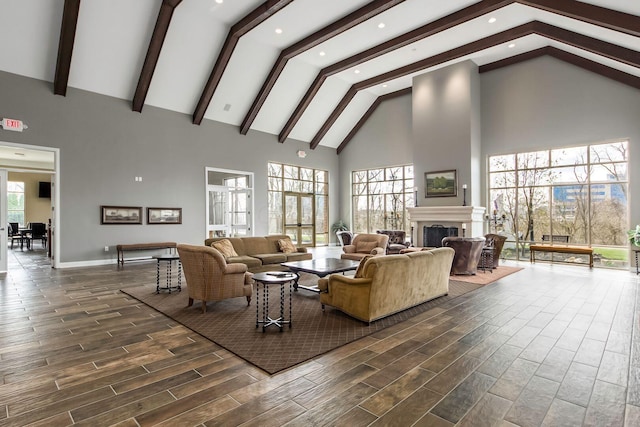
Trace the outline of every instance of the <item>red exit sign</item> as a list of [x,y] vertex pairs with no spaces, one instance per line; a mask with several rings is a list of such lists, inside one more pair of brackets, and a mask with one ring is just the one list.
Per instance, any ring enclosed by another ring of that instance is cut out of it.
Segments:
[[25,126],[21,120],[7,118],[3,118],[0,124],[3,128],[5,130],[10,130],[15,131],[22,132]]

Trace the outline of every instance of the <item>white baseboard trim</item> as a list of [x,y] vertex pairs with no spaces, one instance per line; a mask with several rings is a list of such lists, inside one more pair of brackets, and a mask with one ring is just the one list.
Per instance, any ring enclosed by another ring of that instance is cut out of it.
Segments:
[[117,259],[109,260],[94,260],[86,261],[66,262],[62,262],[58,263],[58,268],[71,268],[84,267],[99,266],[113,264],[117,263]]
[[[107,265],[112,264],[116,264],[118,263],[117,259],[106,259],[102,260],[92,260],[86,261],[66,262],[62,262],[58,264],[58,268],[62,269],[65,268],[70,268],[87,267]],[[153,260],[153,256],[141,256],[143,257],[127,258],[124,259],[125,262],[146,261]]]

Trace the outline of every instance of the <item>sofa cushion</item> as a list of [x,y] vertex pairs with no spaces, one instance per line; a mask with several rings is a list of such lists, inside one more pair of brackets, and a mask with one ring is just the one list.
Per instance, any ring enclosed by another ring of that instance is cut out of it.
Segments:
[[278,242],[280,251],[284,253],[293,253],[297,251],[296,247],[293,244],[290,239],[286,238],[288,239],[279,239]]
[[236,257],[238,256],[238,254],[231,243],[228,239],[221,239],[223,240],[216,241],[211,243],[211,247],[217,249],[225,258]]
[[363,253],[370,253],[373,249],[377,247],[377,243],[373,241],[360,241],[362,242],[357,242],[356,247],[356,252]]
[[287,262],[292,262],[297,261],[308,260],[312,259],[312,254],[307,252],[293,252],[295,253],[290,253],[286,254]]
[[242,263],[244,264],[250,269],[254,267],[259,267],[262,265],[262,261],[260,259],[253,257],[245,255],[240,255],[242,256],[236,256],[228,258],[227,261],[229,263]]
[[287,261],[287,256],[283,253],[277,253],[273,254],[257,254],[251,255],[254,257],[260,259],[263,265],[272,264],[277,264],[282,263]]
[[252,256],[255,254],[260,254],[275,253],[279,252],[276,244],[274,244],[263,237],[244,237],[242,238],[246,253],[244,254]]
[[364,277],[364,267],[367,260],[372,257],[371,255],[367,255],[362,258],[357,268],[355,273],[354,278],[359,278]]

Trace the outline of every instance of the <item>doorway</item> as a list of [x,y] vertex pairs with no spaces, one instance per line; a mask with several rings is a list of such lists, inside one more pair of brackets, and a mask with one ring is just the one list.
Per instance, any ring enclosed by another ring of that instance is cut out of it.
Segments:
[[[28,222],[44,222],[48,227],[46,249],[42,249],[44,255],[40,257],[44,259],[54,268],[58,267],[59,242],[55,237],[59,228],[59,219],[56,215],[55,207],[59,205],[59,193],[57,183],[59,179],[59,149],[6,142],[0,141],[0,189],[0,228],[3,234],[0,240],[0,272],[7,272],[10,267],[8,247],[8,207],[7,183],[13,179],[28,180],[29,184],[25,188],[23,196],[26,203],[24,213],[24,226]],[[42,189],[50,189],[50,193],[45,195],[46,191],[40,192],[40,182],[46,182]],[[28,209],[42,205],[33,211]],[[39,251],[42,248],[36,242]],[[30,217],[31,212],[38,212]],[[24,251],[25,256],[30,252]]]
[[284,224],[285,232],[291,239],[294,244],[300,246],[315,246],[314,235],[315,237],[315,225],[314,221],[315,215],[314,209],[315,203],[314,194],[287,192],[284,193],[284,216],[285,220]]
[[205,174],[206,182],[206,234],[209,238],[216,237],[234,237],[251,236],[253,232],[253,218],[252,214],[253,208],[253,173],[213,168],[206,168]]

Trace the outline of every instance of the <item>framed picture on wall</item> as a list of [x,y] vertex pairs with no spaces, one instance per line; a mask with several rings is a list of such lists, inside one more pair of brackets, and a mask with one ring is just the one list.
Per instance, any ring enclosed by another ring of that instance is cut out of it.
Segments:
[[147,210],[147,224],[182,224],[182,208],[156,208],[149,207]]
[[142,224],[142,207],[133,207],[111,206],[101,206],[101,224]]
[[457,170],[442,170],[444,171],[425,172],[425,198],[440,197],[453,197],[457,196]]

